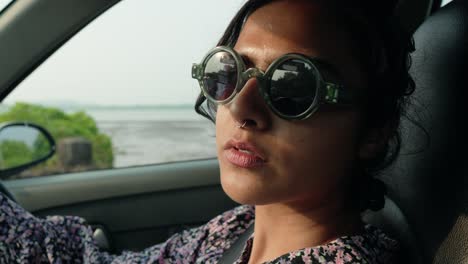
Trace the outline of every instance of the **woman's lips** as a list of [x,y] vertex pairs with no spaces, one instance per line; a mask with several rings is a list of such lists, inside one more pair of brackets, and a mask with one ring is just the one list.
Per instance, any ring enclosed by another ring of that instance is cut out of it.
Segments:
[[254,168],[263,166],[267,162],[258,152],[254,146],[250,144],[242,142],[230,141],[225,145],[224,155],[228,161],[237,166],[244,168]]

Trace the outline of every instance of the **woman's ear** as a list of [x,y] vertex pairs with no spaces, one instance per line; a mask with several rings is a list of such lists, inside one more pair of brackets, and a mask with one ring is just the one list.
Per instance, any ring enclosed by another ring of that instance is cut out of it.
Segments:
[[361,160],[369,160],[374,158],[384,150],[392,134],[394,129],[394,125],[388,123],[381,127],[368,129],[363,136],[360,143],[358,155]]

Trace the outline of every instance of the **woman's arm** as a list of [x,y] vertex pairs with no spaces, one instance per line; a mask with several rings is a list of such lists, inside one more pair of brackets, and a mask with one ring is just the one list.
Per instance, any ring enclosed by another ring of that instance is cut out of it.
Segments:
[[200,244],[206,239],[208,231],[207,226],[190,229],[174,235],[165,242],[154,246],[140,252],[124,252],[119,255],[111,255],[106,252],[101,252],[93,239],[93,232],[83,218],[71,216],[57,216],[41,219],[36,217],[0,193],[0,263],[193,263],[197,261]]
[[104,260],[109,259],[108,254],[99,252],[98,248],[94,242],[91,228],[85,224],[85,220],[79,217],[67,216],[56,216],[43,219],[37,218],[12,201],[0,194],[0,263],[58,263],[71,261],[75,263],[90,262],[101,262]]

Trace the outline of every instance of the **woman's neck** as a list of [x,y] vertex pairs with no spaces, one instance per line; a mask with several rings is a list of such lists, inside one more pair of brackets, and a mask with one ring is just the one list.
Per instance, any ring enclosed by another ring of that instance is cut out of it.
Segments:
[[344,210],[343,206],[331,203],[318,207],[312,207],[297,204],[278,204],[255,206],[255,224],[253,244],[250,257],[249,264],[255,264],[273,260],[278,257],[289,252],[304,248],[318,246],[331,241],[341,236],[356,234],[362,232],[363,225],[361,221],[359,212],[351,212]]

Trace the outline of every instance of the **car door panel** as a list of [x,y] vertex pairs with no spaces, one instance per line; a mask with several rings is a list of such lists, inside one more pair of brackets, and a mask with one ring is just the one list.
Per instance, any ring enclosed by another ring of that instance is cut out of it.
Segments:
[[216,160],[202,160],[120,169],[106,170],[27,179],[6,181],[5,185],[13,194],[19,203],[25,208],[37,216],[42,217],[49,215],[75,215],[85,218],[89,224],[102,226],[107,231],[113,250],[118,251],[125,249],[138,250],[163,241],[172,234],[181,230],[203,224],[213,217],[237,205],[224,194],[219,181],[219,168]]

